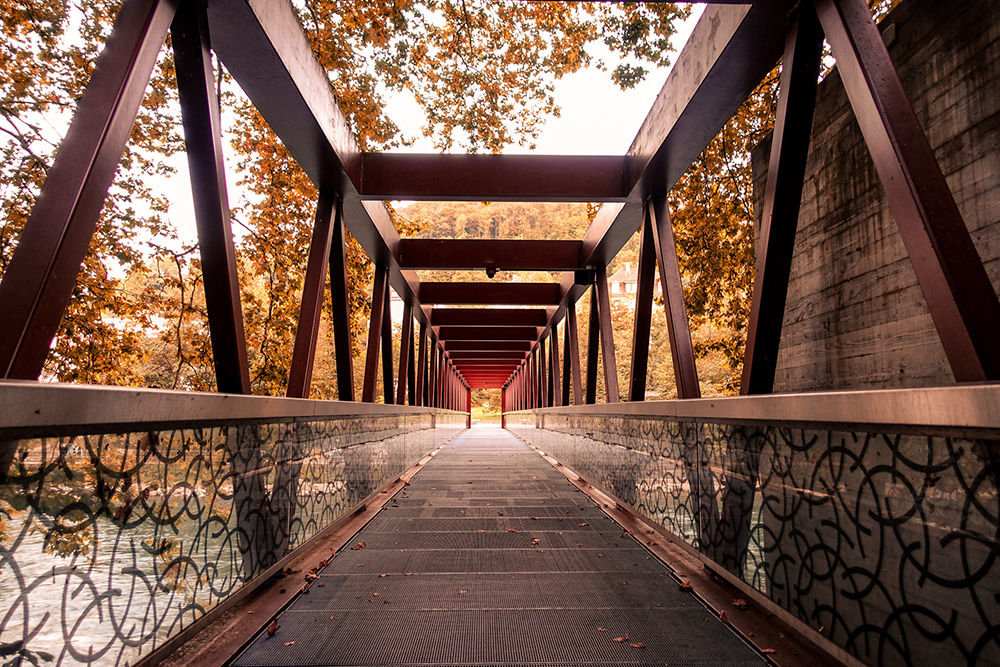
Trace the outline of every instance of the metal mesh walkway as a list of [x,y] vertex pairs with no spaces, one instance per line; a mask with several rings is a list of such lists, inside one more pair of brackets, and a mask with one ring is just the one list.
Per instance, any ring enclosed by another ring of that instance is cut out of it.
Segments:
[[667,569],[543,459],[509,433],[496,428],[476,428],[461,435],[439,453],[321,573],[317,581],[279,616],[277,632],[258,636],[232,663],[240,667],[328,665],[697,665],[759,665],[768,663],[689,594],[680,591]]

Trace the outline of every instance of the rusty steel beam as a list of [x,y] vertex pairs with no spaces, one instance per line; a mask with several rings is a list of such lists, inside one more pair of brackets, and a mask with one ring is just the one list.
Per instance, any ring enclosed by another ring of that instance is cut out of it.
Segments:
[[440,339],[444,341],[457,340],[502,341],[535,341],[538,337],[538,327],[498,327],[494,328],[484,327],[455,327],[440,327],[438,333]]
[[333,236],[333,218],[337,204],[334,194],[328,191],[321,191],[317,207],[312,238],[307,261],[307,265],[286,396],[297,398],[308,398],[310,389],[324,295],[324,287]]
[[522,353],[522,356],[530,350],[532,343],[527,341],[445,341],[444,346],[447,351],[517,351]]
[[564,403],[562,399],[562,385],[560,373],[558,330],[554,329],[549,337],[550,341],[550,363],[549,394],[550,404],[554,406],[562,406]]
[[1000,302],[923,130],[866,4],[860,0],[814,0],[821,24],[837,62],[837,67],[882,184],[889,204],[956,381],[968,382],[1000,379]]
[[436,308],[431,311],[430,321],[432,326],[475,326],[492,327],[515,326],[545,326],[548,320],[547,310],[541,309],[502,309]]
[[568,327],[568,345],[566,349],[566,354],[570,360],[570,371],[572,382],[572,405],[583,405],[583,400],[581,376],[581,359],[579,345],[579,334],[575,303],[570,303],[566,311],[566,319]]
[[420,284],[418,296],[420,303],[426,305],[489,305],[555,306],[559,304],[563,294],[559,284],[550,283],[458,283],[430,282]]
[[0,378],[36,380],[39,376],[72,294],[82,265],[152,72],[178,4],[176,0],[128,0],[123,3],[106,44],[48,173],[0,284],[0,309],[5,314],[0,320]]
[[700,398],[700,386],[678,259],[675,239],[665,195],[652,198],[647,210],[651,226],[655,231],[653,235],[654,247],[660,274],[661,294],[664,306],[678,398]]
[[361,156],[362,179],[358,189],[361,198],[377,200],[498,201],[591,202],[622,201],[628,196],[625,185],[626,169],[625,159],[620,156],[502,155],[480,154],[419,154],[365,153]]
[[407,369],[407,386],[408,404],[412,406],[417,405],[416,378],[416,369],[415,346],[413,331],[413,319],[411,310],[410,323],[410,331],[409,335],[406,339],[408,350],[407,354],[408,358]]

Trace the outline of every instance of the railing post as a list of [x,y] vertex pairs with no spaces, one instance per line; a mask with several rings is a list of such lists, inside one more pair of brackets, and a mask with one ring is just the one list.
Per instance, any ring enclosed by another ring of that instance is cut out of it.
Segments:
[[383,300],[383,306],[384,310],[381,324],[382,328],[381,337],[381,348],[383,379],[383,393],[385,405],[393,404],[395,399],[393,365],[393,344],[391,310],[391,288],[388,278],[385,282],[385,292]]
[[581,381],[581,370],[578,326],[575,303],[568,303],[566,312],[568,344],[565,349],[565,354],[569,359],[570,369],[568,373],[571,377],[572,387],[572,405],[583,405],[583,399]]
[[338,397],[340,401],[355,401],[353,362],[353,343],[351,329],[351,317],[347,270],[346,245],[344,225],[343,199],[338,199],[329,256],[329,275],[331,296],[332,316],[330,324],[333,332],[337,377]]
[[410,355],[413,343],[413,329],[412,306],[409,301],[404,301],[402,328],[398,372],[398,384],[395,404],[402,405],[406,404],[409,370],[411,363]]
[[591,286],[591,299],[589,316],[587,370],[586,385],[586,404],[596,404],[596,399],[598,360],[600,339],[600,327],[597,289],[596,284]]
[[656,265],[653,235],[653,228],[648,211],[649,203],[644,204],[643,221],[640,230],[639,258],[637,272],[637,285],[634,309],[633,334],[629,384],[629,401],[644,401],[647,381],[648,362],[652,308]]

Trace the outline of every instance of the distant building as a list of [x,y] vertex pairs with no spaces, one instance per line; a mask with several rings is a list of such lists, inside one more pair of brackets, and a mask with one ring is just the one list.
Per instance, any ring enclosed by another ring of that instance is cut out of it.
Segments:
[[[608,278],[609,286],[609,293],[611,298],[616,299],[627,298],[634,299],[636,294],[638,278],[638,267],[627,261],[625,265]],[[660,289],[660,282],[658,274],[655,279],[654,290],[654,294],[658,293]]]

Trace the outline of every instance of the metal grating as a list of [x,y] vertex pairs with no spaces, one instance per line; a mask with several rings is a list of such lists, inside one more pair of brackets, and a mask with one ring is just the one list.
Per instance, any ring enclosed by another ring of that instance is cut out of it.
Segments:
[[352,541],[355,548],[342,550],[309,589],[281,615],[275,636],[260,635],[234,660],[236,667],[348,665],[701,665],[759,665],[768,663],[692,597],[680,591],[667,569],[532,450],[503,430],[468,431],[436,455]]

